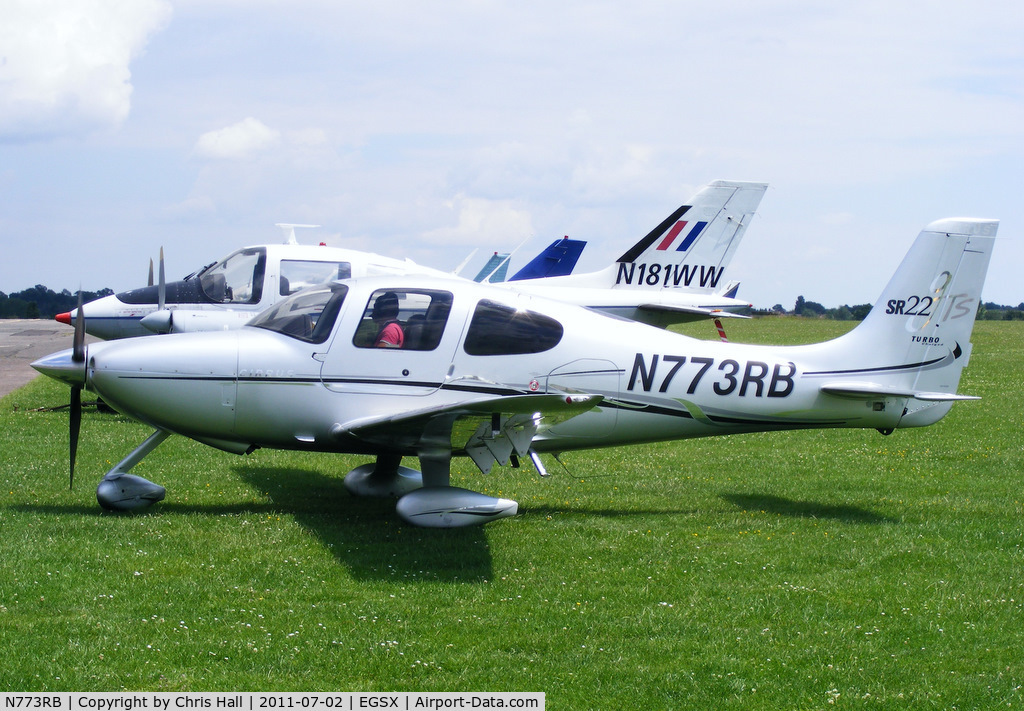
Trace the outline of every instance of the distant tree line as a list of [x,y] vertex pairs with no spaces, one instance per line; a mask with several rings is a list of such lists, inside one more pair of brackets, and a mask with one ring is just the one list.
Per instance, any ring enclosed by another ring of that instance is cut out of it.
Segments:
[[979,306],[978,319],[985,320],[1024,320],[1024,301],[1015,307],[1006,305],[999,305],[992,302],[985,302]]
[[[802,295],[797,297],[796,301],[792,310],[787,310],[780,303],[767,310],[752,310],[754,315],[792,315],[804,317],[845,321],[850,320],[864,320],[873,304],[845,305],[834,308],[828,308],[817,302],[807,300]],[[1024,301],[1016,306],[1002,305],[991,302],[985,302],[979,305],[977,316],[978,320],[1024,320]]]
[[[58,293],[42,285],[38,285],[20,292],[8,294],[0,291],[0,318],[50,319],[61,313],[69,311],[77,307],[78,295],[65,289]],[[112,289],[106,288],[96,292],[82,291],[83,303],[114,293]]]

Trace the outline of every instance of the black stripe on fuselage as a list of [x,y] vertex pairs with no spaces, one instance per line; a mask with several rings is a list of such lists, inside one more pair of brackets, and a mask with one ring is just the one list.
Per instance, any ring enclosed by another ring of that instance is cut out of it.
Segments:
[[802,374],[804,376],[816,376],[839,375],[867,373],[898,372],[931,366],[944,360],[948,356],[943,356],[938,358],[927,361],[902,365],[843,370],[825,371],[807,371]]

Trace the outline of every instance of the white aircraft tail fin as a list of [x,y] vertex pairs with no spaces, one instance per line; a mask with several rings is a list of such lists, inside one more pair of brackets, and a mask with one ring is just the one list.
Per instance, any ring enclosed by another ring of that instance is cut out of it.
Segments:
[[821,391],[845,397],[909,397],[899,427],[924,426],[942,418],[955,400],[972,399],[956,394],[962,370],[968,362],[971,346],[969,342],[998,226],[997,219],[950,218],[933,222],[923,229],[865,320],[856,329],[831,343],[843,356],[861,363],[861,367],[804,374],[824,378]]
[[712,293],[726,283],[722,278],[737,247],[767,188],[767,184],[719,180],[711,183],[700,190],[687,205],[681,206],[653,230],[619,257],[609,273],[609,285],[618,288],[685,288]]

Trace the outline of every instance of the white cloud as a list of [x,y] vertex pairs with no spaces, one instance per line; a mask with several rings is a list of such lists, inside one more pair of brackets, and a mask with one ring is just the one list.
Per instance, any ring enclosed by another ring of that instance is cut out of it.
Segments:
[[446,205],[458,220],[454,226],[439,228],[425,232],[422,239],[429,243],[443,245],[471,245],[476,246],[483,243],[503,246],[522,242],[525,238],[533,235],[534,231],[529,213],[516,207],[511,201],[472,198],[461,195]]
[[309,151],[322,149],[328,145],[327,133],[322,129],[312,128],[280,131],[251,116],[243,120],[229,126],[202,134],[195,145],[194,153],[202,158],[232,160],[248,159],[280,147],[287,149],[286,155],[299,156],[305,159]]
[[4,3],[0,39],[0,139],[14,140],[83,133],[93,130],[117,127],[129,115],[132,91],[130,64],[141,52],[151,34],[165,26],[171,15],[171,5],[163,0],[16,0]]
[[202,157],[222,159],[243,159],[274,147],[281,142],[281,133],[251,116],[241,121],[221,129],[208,132],[201,135],[196,145],[196,153]]

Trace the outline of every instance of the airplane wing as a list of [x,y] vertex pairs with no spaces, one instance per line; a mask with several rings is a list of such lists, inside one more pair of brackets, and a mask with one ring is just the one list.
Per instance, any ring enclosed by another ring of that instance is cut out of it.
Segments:
[[708,318],[737,318],[746,319],[751,317],[724,310],[720,308],[691,306],[686,307],[682,306],[672,306],[661,304],[641,304],[638,308],[644,311],[655,313],[659,312],[676,315],[689,315],[694,318],[684,320],[700,320]]
[[870,399],[880,397],[901,397],[933,402],[975,400],[980,400],[980,397],[937,392],[918,391],[911,389],[892,387],[874,383],[862,382],[841,382],[839,383],[825,383],[820,386],[821,392],[841,397],[860,399]]
[[426,446],[447,446],[454,452],[465,451],[485,474],[489,472],[493,463],[506,464],[511,454],[526,456],[535,435],[541,427],[551,427],[594,408],[603,401],[603,396],[588,394],[537,394],[494,397],[358,419],[334,426],[330,432],[337,438],[352,436],[374,445],[397,449],[417,450]]

